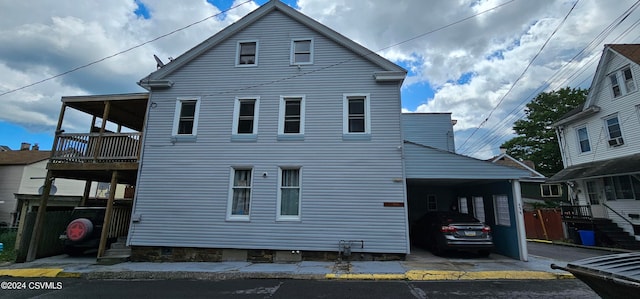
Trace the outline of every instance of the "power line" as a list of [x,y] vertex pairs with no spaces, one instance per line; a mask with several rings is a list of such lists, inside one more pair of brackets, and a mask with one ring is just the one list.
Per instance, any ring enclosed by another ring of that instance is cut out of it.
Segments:
[[576,0],[571,8],[560,23],[546,40],[538,51],[535,55],[530,61],[526,67],[519,76],[510,87],[507,92],[503,95],[495,106],[488,115],[479,125],[467,138],[460,147],[462,149],[469,140],[485,123],[487,123],[490,118],[504,100],[511,92],[517,84],[524,76],[525,74],[536,59],[544,49],[551,39],[557,32],[566,21],[571,13],[574,9],[579,1],[580,0]]
[[58,74],[23,86],[15,89],[9,90],[5,92],[0,93],[0,97],[18,91],[43,83],[68,74],[91,66],[101,62],[120,55],[141,47],[145,45],[156,41],[181,31],[228,12],[247,3],[253,0],[247,0],[219,13],[212,15],[200,20],[174,30],[168,33],[161,35],[157,37],[121,51],[83,65],[74,68],[64,72]]
[[[506,129],[506,126],[513,123],[518,114],[514,112],[519,110],[537,94],[545,90],[554,90],[563,86],[586,71],[596,60],[597,56],[591,57],[586,65],[582,66],[580,71],[575,71],[567,77],[563,75],[567,72],[568,66],[580,56],[593,50],[614,30],[634,11],[639,7],[640,1],[638,1],[630,7],[613,21],[588,44],[578,53],[574,56],[561,68],[552,75],[549,79],[544,81],[541,86],[532,92],[529,96],[525,97],[521,103],[513,108],[502,121],[497,124],[490,130],[484,133],[478,140],[482,140],[501,129]],[[468,147],[464,152],[471,152],[487,144],[492,144],[513,133],[503,133],[500,135],[493,135],[489,141],[485,142],[478,141]],[[637,21],[616,37],[613,41],[614,43],[625,36],[640,24],[640,20]],[[551,82],[556,82],[556,78],[565,77],[563,81],[552,87]],[[576,86],[580,85],[590,78],[586,78]],[[523,119],[525,114],[517,119]]]

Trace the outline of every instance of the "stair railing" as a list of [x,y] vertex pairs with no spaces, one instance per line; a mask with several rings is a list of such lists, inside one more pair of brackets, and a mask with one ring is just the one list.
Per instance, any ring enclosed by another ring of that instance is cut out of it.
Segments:
[[630,224],[633,229],[634,233],[634,235],[640,235],[640,225],[635,224],[620,213],[615,210],[609,206],[605,203],[602,203],[606,208],[614,213],[625,221]]

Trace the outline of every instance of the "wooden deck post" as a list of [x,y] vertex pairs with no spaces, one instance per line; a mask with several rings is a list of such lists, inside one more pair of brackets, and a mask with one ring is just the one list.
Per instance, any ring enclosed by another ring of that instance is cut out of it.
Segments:
[[[42,232],[49,195],[54,178],[52,172],[48,170],[46,176],[41,201],[36,216],[35,224],[34,225],[26,259],[27,262],[35,260]],[[55,133],[55,136],[51,150],[50,161],[56,153],[57,146],[59,139],[59,134],[60,134],[66,108],[66,106],[63,102],[61,109]]]
[[92,181],[91,180],[87,180],[86,182],[85,180],[85,185],[83,195],[81,201],[80,206],[86,206],[87,199],[88,199],[92,183]]
[[109,196],[106,208],[105,216],[102,228],[101,237],[98,250],[97,258],[103,257],[106,249],[106,245],[108,237],[113,211],[113,205],[115,197],[117,184],[117,179],[118,173],[117,171],[113,171],[111,180],[110,185],[110,189]]
[[94,161],[98,160],[99,155],[100,155],[102,148],[102,141],[103,135],[105,132],[106,125],[109,114],[110,113],[111,101],[105,101],[105,107],[103,113],[101,128],[99,134],[97,142],[95,151],[94,152]]

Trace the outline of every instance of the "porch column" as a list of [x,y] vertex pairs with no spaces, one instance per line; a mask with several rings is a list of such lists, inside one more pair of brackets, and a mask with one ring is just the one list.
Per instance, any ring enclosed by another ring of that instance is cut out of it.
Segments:
[[51,171],[47,171],[42,198],[38,209],[34,226],[29,246],[27,255],[26,260],[28,262],[35,260],[41,237],[44,221],[46,210],[53,179]]
[[110,185],[110,189],[109,196],[106,208],[105,216],[102,228],[101,237],[99,246],[98,251],[97,258],[103,257],[106,249],[107,238],[108,238],[111,220],[113,212],[113,205],[115,197],[117,184],[117,178],[118,174],[117,171],[113,171]]
[[106,125],[107,121],[110,111],[111,102],[109,101],[105,101],[105,107],[103,112],[102,123],[98,138],[98,140],[96,145],[96,149],[94,152],[94,161],[96,161],[101,151],[102,147],[102,143],[103,135],[105,132]]
[[[27,262],[35,260],[42,232],[49,195],[54,178],[52,173],[48,170],[45,180],[43,193],[38,210],[30,241],[26,259]],[[52,147],[49,162],[55,156],[59,140],[59,136],[62,132],[61,128],[63,121],[66,108],[66,104],[64,102],[61,106],[58,122],[56,127],[55,136]]]
[[87,180],[85,183],[85,185],[83,195],[81,201],[80,206],[86,206],[86,202],[89,196],[90,191],[92,183],[92,181],[91,180]]
[[521,187],[518,179],[514,179],[512,182],[512,186],[514,202],[516,226],[517,233],[518,239],[520,260],[524,261],[528,261],[528,252],[526,240],[526,231],[524,222],[523,207],[523,202],[521,194]]

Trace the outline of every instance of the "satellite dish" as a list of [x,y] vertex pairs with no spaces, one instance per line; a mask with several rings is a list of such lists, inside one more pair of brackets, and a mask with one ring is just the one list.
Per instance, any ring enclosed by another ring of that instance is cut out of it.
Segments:
[[[57,191],[57,187],[56,186],[52,184],[50,190],[49,195],[55,195]],[[38,194],[41,195],[43,194],[45,186],[43,184],[38,190]]]
[[164,63],[154,54],[153,56],[157,63],[157,67],[158,69],[163,67],[164,65]]

